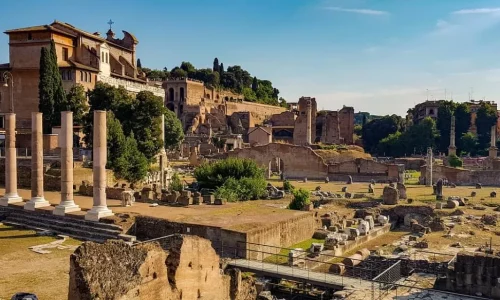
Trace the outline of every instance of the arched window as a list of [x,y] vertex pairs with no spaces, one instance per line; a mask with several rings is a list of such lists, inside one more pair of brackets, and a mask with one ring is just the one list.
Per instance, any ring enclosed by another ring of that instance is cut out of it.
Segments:
[[84,74],[83,73],[85,72],[81,71],[80,70],[81,77],[80,81],[83,82],[84,80]]
[[104,52],[101,52],[101,61],[104,62]]
[[88,81],[87,72],[84,72],[84,81],[87,82]]
[[108,53],[105,54],[106,58],[106,63],[109,63],[109,58]]

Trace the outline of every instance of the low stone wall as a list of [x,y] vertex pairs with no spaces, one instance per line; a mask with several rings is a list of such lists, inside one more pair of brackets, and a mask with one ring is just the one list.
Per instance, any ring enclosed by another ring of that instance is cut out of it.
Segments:
[[[258,259],[264,258],[274,253],[276,248],[262,246],[259,244],[277,247],[287,247],[297,243],[311,238],[317,226],[312,213],[305,213],[303,215],[280,222],[274,223],[246,232],[241,232],[214,226],[174,222],[168,220],[145,216],[137,216],[133,227],[129,233],[134,235],[141,240],[146,240],[165,236],[173,234],[183,234],[200,236],[211,241],[218,254],[222,256],[234,256]],[[269,252],[263,258],[260,252]]]
[[[462,169],[438,165],[434,165],[433,168],[433,180],[436,181],[440,178],[444,178],[448,179],[448,181],[457,185],[475,185],[476,183],[480,183],[487,186],[500,186],[500,170],[472,170]],[[422,177],[426,173],[427,167],[423,166],[421,170]]]
[[[31,188],[31,158],[17,158],[17,170],[18,188]],[[49,191],[60,191],[61,187],[61,178],[59,174],[52,174],[44,173],[44,190]],[[44,160],[44,169],[46,173],[50,168],[51,165],[57,161],[54,160]],[[5,172],[3,171],[0,174],[0,184],[3,185],[5,184]],[[5,169],[5,159],[0,157],[0,170],[6,170]]]
[[352,174],[346,173],[342,174],[338,173],[330,173],[329,172],[328,177],[330,181],[347,181],[348,176],[351,176],[354,182],[371,182],[371,180],[375,180],[375,182],[385,183],[390,181],[395,182],[399,181],[397,177],[391,177],[385,174],[366,174],[350,173]]
[[[106,187],[106,198],[109,199],[121,200],[122,198],[122,192],[126,190],[127,189],[115,187]],[[78,189],[78,192],[80,195],[92,197],[93,195],[93,186],[91,185],[80,185]]]

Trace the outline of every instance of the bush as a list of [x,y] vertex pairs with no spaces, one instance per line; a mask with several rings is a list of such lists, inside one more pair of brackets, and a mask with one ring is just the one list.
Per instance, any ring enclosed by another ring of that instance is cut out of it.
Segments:
[[289,205],[289,209],[296,210],[302,210],[304,206],[310,204],[310,192],[306,190],[301,188],[302,189],[294,190],[292,192],[294,197],[292,201],[291,201]]
[[194,173],[194,176],[202,188],[207,188],[216,189],[222,186],[230,178],[238,180],[245,178],[260,178],[264,179],[264,170],[260,167],[259,167],[255,161],[249,159],[231,158],[227,159],[203,164],[197,168]]
[[264,178],[242,178],[238,180],[233,178],[229,178],[223,185],[216,190],[215,196],[220,198],[225,199],[229,202],[233,202],[241,200],[256,200],[262,197],[265,193],[267,184]]
[[462,167],[463,166],[463,162],[457,155],[453,154],[451,155],[449,155],[448,158],[449,165],[456,168],[458,167]]
[[294,190],[296,188],[288,181],[290,180],[284,180],[283,185],[283,190],[289,192]]
[[176,191],[181,192],[183,189],[183,185],[181,180],[178,174],[177,173],[173,173],[175,174],[172,176],[171,182],[169,188],[170,191]]

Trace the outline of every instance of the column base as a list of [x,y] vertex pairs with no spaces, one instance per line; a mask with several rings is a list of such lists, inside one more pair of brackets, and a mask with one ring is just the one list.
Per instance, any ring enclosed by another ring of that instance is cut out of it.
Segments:
[[24,209],[27,210],[33,211],[37,208],[50,206],[50,203],[43,197],[34,197],[24,205]]
[[114,215],[114,213],[106,206],[95,206],[90,210],[89,210],[85,216],[85,220],[98,222],[100,218],[106,217]]
[[455,147],[450,146],[448,149],[448,156],[452,155],[456,155],[456,152],[457,148]]
[[495,147],[490,147],[489,150],[489,157],[492,158],[496,158],[497,156],[498,149]]
[[75,204],[73,200],[67,200],[56,206],[53,212],[54,215],[64,216],[65,214],[70,212],[81,211],[81,208],[77,205]]
[[23,198],[16,194],[12,195],[4,195],[4,196],[0,198],[0,206],[7,206],[12,203],[16,203],[23,202]]

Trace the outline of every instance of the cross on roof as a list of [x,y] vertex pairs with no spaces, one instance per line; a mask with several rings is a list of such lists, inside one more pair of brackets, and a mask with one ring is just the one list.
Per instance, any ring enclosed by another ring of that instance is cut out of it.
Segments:
[[111,19],[106,23],[110,26],[110,31],[112,27],[112,23],[113,25],[114,23]]

